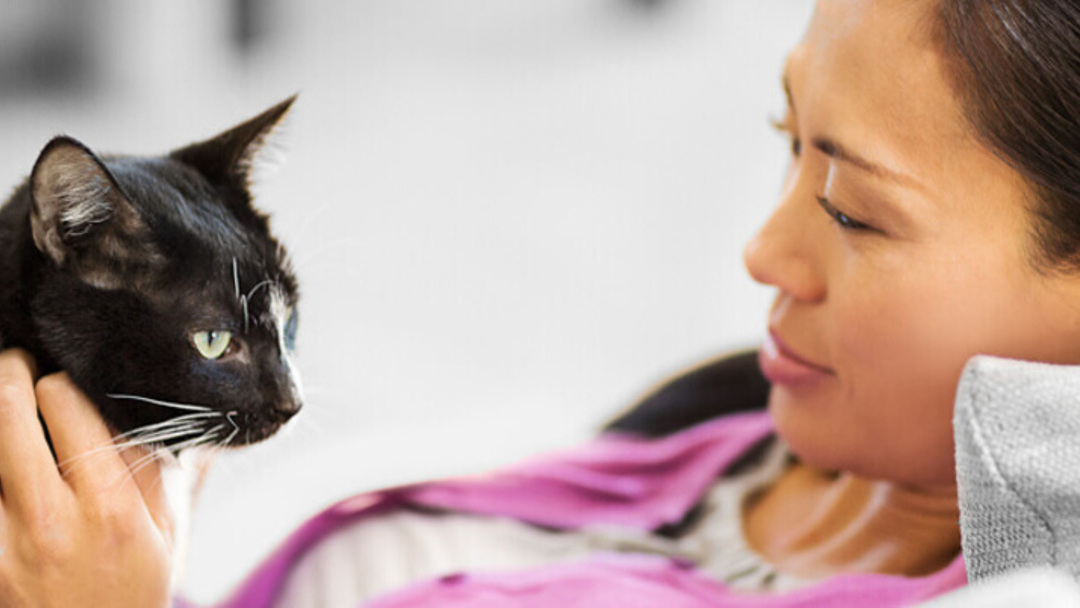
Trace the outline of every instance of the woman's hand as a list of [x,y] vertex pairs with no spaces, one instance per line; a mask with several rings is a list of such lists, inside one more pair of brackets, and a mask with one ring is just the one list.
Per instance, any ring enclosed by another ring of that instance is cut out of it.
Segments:
[[[160,479],[160,464],[143,450],[118,450],[95,406],[62,374],[50,375],[35,382],[35,362],[21,350],[0,351],[0,607],[71,607],[75,606],[160,608],[169,605],[173,526]],[[39,411],[49,430],[56,457],[51,454],[38,417]]]

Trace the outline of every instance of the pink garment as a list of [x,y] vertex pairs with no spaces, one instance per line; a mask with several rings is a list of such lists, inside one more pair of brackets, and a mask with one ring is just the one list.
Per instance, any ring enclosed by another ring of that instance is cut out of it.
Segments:
[[[679,521],[697,503],[716,477],[754,445],[772,433],[771,421],[765,412],[727,416],[658,440],[609,433],[584,446],[536,459],[483,476],[415,485],[351,497],[331,507],[299,528],[220,606],[231,608],[270,608],[286,575],[306,549],[347,523],[407,504],[513,517],[527,522],[566,529],[593,524],[616,524],[648,530]],[[966,584],[966,573],[960,556],[940,572],[924,577],[877,575],[850,575],[834,577],[820,584],[785,594],[748,594],[735,592],[695,571],[692,564],[664,558],[627,555],[602,555],[593,559],[505,573],[456,574],[412,586],[367,603],[374,608],[433,606],[541,608],[662,606],[666,608],[838,606],[907,606]]]

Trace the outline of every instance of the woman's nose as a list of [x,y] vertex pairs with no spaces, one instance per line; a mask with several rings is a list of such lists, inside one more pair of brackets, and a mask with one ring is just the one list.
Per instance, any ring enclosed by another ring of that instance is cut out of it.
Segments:
[[823,269],[823,241],[813,217],[809,215],[805,205],[798,205],[799,201],[788,198],[781,201],[765,224],[745,246],[743,256],[744,264],[752,278],[759,283],[774,286],[798,300],[809,302],[824,300],[826,284]]

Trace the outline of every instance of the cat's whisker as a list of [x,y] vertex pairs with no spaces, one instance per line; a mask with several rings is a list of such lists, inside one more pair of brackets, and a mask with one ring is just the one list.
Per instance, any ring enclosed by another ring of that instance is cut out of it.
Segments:
[[137,483],[134,474],[149,463],[159,458],[157,451],[149,451],[147,454],[141,457],[134,462],[129,464],[126,472],[122,472],[112,478],[110,485],[112,488],[112,497],[114,500],[123,487],[126,482]]
[[230,443],[240,431],[240,427],[233,421],[233,416],[237,414],[236,410],[226,413],[226,418],[233,428],[232,432],[221,442],[221,446],[223,449],[228,447]]
[[[170,429],[147,434],[119,443],[113,443],[83,452],[62,461],[56,464],[64,476],[73,469],[75,465],[93,456],[109,452],[121,452],[129,448],[162,443],[169,440],[184,437],[200,431],[200,425],[190,423],[183,428]],[[130,431],[127,436],[132,436]]]
[[186,426],[161,430],[143,435],[124,443],[125,446],[132,445],[145,445],[153,443],[162,443],[171,439],[184,436],[200,430],[201,426],[200,424],[193,423]]
[[[212,428],[203,431],[196,437],[180,442],[167,448],[175,452],[185,448],[194,447],[208,441],[216,431],[224,426],[220,424]],[[154,460],[159,457],[158,450],[153,450],[138,459],[128,466],[130,476],[134,479],[137,474]],[[156,483],[160,482],[159,478]]]
[[205,427],[198,423],[190,423],[184,426],[179,426],[155,431],[136,436],[122,443],[114,444],[116,449],[121,450],[142,446],[145,447],[162,447],[169,441],[185,437],[200,432]]
[[263,287],[276,283],[276,282],[270,279],[265,279],[254,286],[246,295],[246,299],[250,301],[258,290]]
[[153,428],[147,428],[138,433],[131,434],[129,437],[135,439],[143,439],[154,436],[157,436],[191,428],[204,428],[211,420],[204,419],[202,420],[195,420],[181,421],[174,424]]
[[219,429],[223,428],[225,425],[218,425],[213,428],[203,432],[198,436],[170,446],[170,449],[174,450],[178,450],[193,447],[210,442],[213,438],[213,434]]
[[99,455],[105,452],[114,453],[119,452],[124,448],[116,444],[98,447],[76,455],[57,463],[57,466],[61,473],[61,477],[66,477],[76,466],[92,456]]
[[239,427],[234,420],[234,417],[239,413],[235,410],[231,410],[225,414],[226,419],[233,428],[235,432],[239,432]]
[[[123,482],[129,482],[137,483],[136,476],[142,469],[154,462],[161,459],[161,450],[153,450],[128,465],[128,470],[126,474],[122,473],[114,482],[114,496],[123,486]],[[157,488],[162,481],[160,473],[153,482],[150,488]]]
[[185,440],[169,447],[170,450],[176,451],[201,445],[212,445],[217,434],[226,426],[223,424],[219,424],[204,430],[196,437]]
[[221,412],[212,411],[210,412],[200,412],[188,414],[173,418],[160,422],[138,427],[117,435],[112,438],[115,440],[138,435],[147,432],[164,429],[190,422],[200,419],[218,417],[222,416]]
[[212,408],[204,406],[171,402],[134,395],[124,394],[107,394],[108,397],[115,399],[131,400],[143,402],[164,407],[203,412],[207,412],[212,411]]
[[206,431],[205,435],[210,436],[216,433],[220,430],[226,426],[223,424],[219,424]]
[[[160,422],[137,427],[113,437],[114,443],[84,452],[58,463],[58,467],[62,469],[69,467],[78,461],[98,453],[110,451],[121,451],[128,448],[143,445],[150,445],[186,436],[198,431],[203,426],[204,419],[224,416],[220,412],[212,411],[187,414]],[[122,438],[127,440],[118,443]]]
[[143,468],[159,457],[157,451],[150,451],[143,456],[142,456],[128,466],[129,473],[132,478]]
[[232,258],[232,273],[235,293],[235,297],[239,302],[240,298],[240,287],[238,269],[238,264],[237,259],[234,255]]
[[206,443],[212,442],[214,437],[218,432],[226,426],[223,424],[219,424],[209,429],[201,436],[205,439]]
[[256,292],[261,288],[268,285],[276,284],[276,281],[268,279],[261,281],[251,288],[247,294],[239,295],[239,282],[236,278],[236,288],[239,301],[241,305],[244,319],[244,331],[247,333],[250,323],[249,303]]
[[[222,423],[202,432],[195,438],[189,439],[169,447],[168,449],[175,451],[182,449],[199,445],[202,443],[208,443],[212,440],[213,434],[225,427]],[[152,450],[128,465],[127,479],[134,481],[137,474],[144,468],[149,465],[155,460],[160,459],[160,450]],[[114,481],[115,487],[114,492],[119,490],[123,485],[117,482],[127,481],[123,475]],[[161,478],[159,477],[154,481],[155,487],[162,482]]]

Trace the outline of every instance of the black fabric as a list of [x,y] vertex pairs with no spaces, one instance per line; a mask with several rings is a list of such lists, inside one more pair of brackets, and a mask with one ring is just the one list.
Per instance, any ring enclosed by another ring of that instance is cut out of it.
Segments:
[[605,431],[629,432],[651,437],[661,437],[723,415],[765,409],[770,385],[759,370],[757,350],[725,356],[705,363],[661,385],[606,426]]

